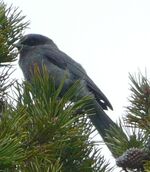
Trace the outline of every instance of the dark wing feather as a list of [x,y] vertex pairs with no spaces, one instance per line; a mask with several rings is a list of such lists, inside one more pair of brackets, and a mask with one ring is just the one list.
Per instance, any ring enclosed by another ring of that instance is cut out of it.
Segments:
[[107,98],[103,93],[95,84],[91,79],[87,76],[86,82],[87,80],[87,86],[90,91],[94,94],[96,99],[103,109],[106,110],[108,109],[108,106],[112,111],[113,109],[113,108],[111,104]]
[[112,106],[107,98],[102,92],[88,76],[86,73],[86,72],[80,64],[76,62],[66,54],[58,49],[46,49],[45,53],[45,57],[52,63],[58,66],[63,69],[68,69],[73,75],[75,80],[76,79],[84,79],[86,82],[88,90],[94,94],[96,99],[103,109],[107,110],[109,108],[106,107],[109,107],[111,109],[113,109]]
[[65,70],[67,66],[67,65],[64,58],[62,58],[60,53],[54,51],[50,51],[46,48],[44,52],[44,57],[48,59],[47,60],[54,64],[60,68],[64,69]]

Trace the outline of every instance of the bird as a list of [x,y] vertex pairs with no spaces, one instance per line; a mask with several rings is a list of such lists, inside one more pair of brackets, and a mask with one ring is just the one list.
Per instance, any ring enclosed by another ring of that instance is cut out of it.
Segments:
[[18,41],[15,45],[19,52],[19,65],[23,73],[25,80],[31,82],[33,76],[31,74],[31,69],[33,69],[36,63],[41,70],[43,65],[46,66],[48,72],[54,79],[57,88],[64,78],[64,74],[67,76],[65,80],[64,85],[65,91],[74,83],[79,79],[82,86],[82,92],[79,93],[79,98],[89,95],[93,96],[92,97],[92,105],[94,110],[94,114],[88,116],[99,133],[104,141],[106,140],[107,131],[110,127],[118,125],[106,114],[105,110],[113,110],[112,106],[108,99],[88,75],[82,65],[77,62],[68,55],[59,49],[52,39],[51,39],[46,36],[39,34],[35,34],[31,33],[24,36]]

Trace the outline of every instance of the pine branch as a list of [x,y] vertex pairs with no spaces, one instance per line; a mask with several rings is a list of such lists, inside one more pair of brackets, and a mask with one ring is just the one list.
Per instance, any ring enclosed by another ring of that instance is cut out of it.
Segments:
[[[90,139],[90,136],[93,131],[93,127],[87,118],[85,114],[87,112],[81,113],[80,109],[82,109],[87,106],[90,101],[91,97],[85,97],[79,101],[73,102],[76,96],[76,92],[80,87],[80,83],[79,81],[72,85],[72,86],[60,99],[60,95],[62,91],[64,80],[59,88],[55,89],[55,85],[52,78],[50,78],[48,73],[45,71],[43,79],[37,69],[34,79],[33,79],[32,84],[26,82],[21,85],[17,84],[15,89],[17,89],[16,94],[18,97],[17,107],[11,105],[14,114],[20,120],[12,126],[9,122],[7,126],[12,132],[17,133],[17,138],[21,138],[20,144],[22,145],[21,147],[24,151],[22,162],[16,164],[16,171],[62,171],[66,171],[71,172],[76,171],[91,172],[95,171],[104,172],[111,171],[111,169],[106,162],[103,156],[101,156],[100,151],[96,146],[96,142]],[[12,120],[13,122],[13,114],[11,116]],[[7,113],[12,114],[12,112]],[[80,114],[77,112],[80,111]],[[19,117],[22,116],[22,119]]]
[[11,7],[13,6],[7,7],[7,5],[2,1],[0,1],[0,67],[4,65],[8,65],[6,64],[15,60],[17,56],[17,51],[16,51],[14,46],[12,45],[22,36],[22,32],[26,29],[29,24],[29,22],[24,22],[25,16],[23,16],[21,10],[20,12],[18,8]]
[[[132,147],[141,147],[141,143],[143,140],[143,139],[142,135],[140,131],[137,132],[136,128],[131,127],[133,128],[126,127],[124,123],[120,121],[119,128],[113,127],[109,130],[108,131],[106,141],[107,139],[107,144],[108,144],[115,158],[119,157],[121,155],[128,149]],[[131,130],[132,128],[132,131],[129,132],[129,128]]]
[[[0,124],[0,171],[15,171],[17,165],[18,165],[24,160],[25,154],[24,150],[22,146],[22,140],[24,139],[25,135],[25,134],[23,131],[21,134],[21,129],[20,122],[22,125],[23,126],[26,122],[25,116],[22,114],[22,110],[18,111],[18,114],[20,114],[20,115],[16,115],[16,111],[15,113],[10,107],[4,112],[3,111],[3,116],[1,117]],[[20,135],[18,134],[20,133]]]
[[[123,123],[120,123],[120,127],[126,134],[126,136],[122,134],[121,130],[118,130],[114,128],[110,131],[108,133],[108,142],[111,143],[112,149],[116,154],[116,162],[118,166],[123,168],[124,171],[133,171],[144,172],[148,167],[149,162],[150,158],[150,140],[149,142],[150,130],[149,128],[150,124],[150,91],[150,84],[147,78],[145,77],[140,73],[138,77],[130,75],[130,79],[132,83],[131,86],[131,95],[129,99],[130,104],[127,108],[127,114],[123,120]],[[133,132],[128,132],[128,131],[132,131]]]
[[14,43],[21,37],[22,33],[27,26],[28,26],[28,22],[24,22],[25,16],[22,16],[20,11],[16,8],[11,7],[13,6],[7,7],[7,5],[2,1],[0,1],[0,118],[5,109],[8,104],[8,99],[9,95],[8,93],[10,88],[13,84],[14,81],[10,79],[10,75],[11,75],[13,71],[11,68],[11,64],[9,63],[15,60],[17,56],[17,52],[16,52],[14,47],[13,46]]
[[147,78],[145,77],[141,74],[139,74],[137,79],[136,75],[135,77],[134,77],[130,75],[130,79],[133,85],[131,87],[131,93],[132,93],[130,97],[129,101],[131,105],[128,107],[126,108],[128,109],[127,114],[127,119],[128,123],[135,125],[140,128],[145,130],[149,129],[150,121],[150,84]]

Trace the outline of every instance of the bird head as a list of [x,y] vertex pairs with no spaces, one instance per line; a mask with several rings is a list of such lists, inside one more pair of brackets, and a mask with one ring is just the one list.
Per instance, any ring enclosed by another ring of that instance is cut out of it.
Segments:
[[24,36],[23,36],[18,43],[14,44],[14,45],[18,50],[22,50],[24,47],[37,46],[49,44],[51,45],[55,45],[53,41],[47,37],[39,34],[28,34]]

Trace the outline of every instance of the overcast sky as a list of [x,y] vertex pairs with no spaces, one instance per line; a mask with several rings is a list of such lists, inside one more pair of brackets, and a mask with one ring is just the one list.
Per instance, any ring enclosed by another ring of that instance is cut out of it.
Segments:
[[[23,0],[25,1],[17,0],[5,0],[3,1],[9,4],[13,3],[14,6],[18,6],[23,12],[23,14],[27,16],[26,19],[31,21],[30,28],[25,33],[39,33],[47,36],[54,40],[54,41],[59,47],[62,50],[80,63],[86,70],[89,75],[108,98],[114,107],[114,112],[108,112],[112,119],[116,120],[118,116],[124,114],[124,107],[127,103],[127,97],[129,94],[129,84],[128,73],[137,73],[139,69],[144,72],[146,67],[150,77],[149,63],[150,61],[150,0],[73,0]],[[19,79],[22,77],[18,68],[16,73]]]

